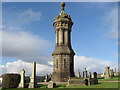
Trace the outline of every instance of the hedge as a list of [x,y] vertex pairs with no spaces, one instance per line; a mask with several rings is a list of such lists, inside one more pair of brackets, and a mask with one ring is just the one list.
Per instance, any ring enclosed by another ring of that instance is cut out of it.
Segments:
[[20,74],[16,74],[10,73],[8,74],[3,74],[2,77],[3,78],[2,83],[2,87],[5,88],[17,88],[20,82]]

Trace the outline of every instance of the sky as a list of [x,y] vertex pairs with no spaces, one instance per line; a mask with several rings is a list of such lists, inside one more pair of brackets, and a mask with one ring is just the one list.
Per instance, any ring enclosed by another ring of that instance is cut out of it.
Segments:
[[[0,45],[1,47],[2,45],[2,64],[0,67],[2,69],[2,73],[0,74],[7,73],[19,73],[20,70],[24,68],[26,72],[26,76],[31,74],[32,62],[35,61],[37,62],[37,75],[44,75],[47,73],[52,73],[52,57],[51,55],[55,47],[55,34],[53,24],[54,18],[60,13],[61,9],[59,4],[61,3],[57,2],[7,2],[3,2],[2,5],[2,23],[0,26],[0,35],[2,32],[2,39]],[[75,59],[74,57],[75,65],[75,73],[79,68],[81,72],[84,70],[85,66],[86,67],[88,71],[92,72],[95,71],[99,73],[104,71],[105,66],[109,66],[112,68],[117,67],[118,63],[118,10],[118,6],[117,2],[66,2],[65,11],[66,13],[70,15],[74,23],[72,28],[71,37],[72,47],[75,52]]]

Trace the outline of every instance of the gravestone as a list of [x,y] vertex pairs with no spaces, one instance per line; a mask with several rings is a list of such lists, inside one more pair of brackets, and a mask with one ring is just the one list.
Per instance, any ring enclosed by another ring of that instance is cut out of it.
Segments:
[[35,88],[37,86],[36,79],[36,62],[33,62],[32,71],[32,75],[30,77],[30,81],[28,89],[29,88]]
[[77,73],[77,77],[80,78],[80,70],[78,69]]
[[83,77],[84,79],[87,78],[87,72],[86,67],[84,72],[83,70]]
[[114,76],[117,76],[117,71],[115,67],[114,70]]
[[94,79],[94,84],[97,84],[98,83],[97,74],[98,73],[94,72],[92,74],[93,81]]
[[48,88],[53,88],[57,85],[52,81],[50,81],[48,84]]
[[92,76],[90,71],[88,76],[89,76],[90,79]]
[[110,76],[113,77],[114,75],[113,69],[110,69]]
[[25,88],[25,70],[23,68],[20,72],[20,77],[21,77],[19,85],[18,89],[19,88]]
[[102,72],[101,77],[105,77],[105,74],[103,70],[103,74]]
[[110,73],[110,67],[105,67],[106,71],[105,79],[110,79],[111,78]]
[[48,73],[47,75],[46,73],[44,82],[48,82]]

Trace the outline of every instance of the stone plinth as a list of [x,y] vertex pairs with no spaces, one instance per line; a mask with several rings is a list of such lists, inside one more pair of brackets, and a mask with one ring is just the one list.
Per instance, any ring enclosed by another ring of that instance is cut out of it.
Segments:
[[77,78],[73,77],[75,78],[69,78],[67,87],[75,87],[82,86],[86,86],[85,80],[82,78]]
[[48,84],[48,88],[54,88],[56,85],[54,82],[50,81]]

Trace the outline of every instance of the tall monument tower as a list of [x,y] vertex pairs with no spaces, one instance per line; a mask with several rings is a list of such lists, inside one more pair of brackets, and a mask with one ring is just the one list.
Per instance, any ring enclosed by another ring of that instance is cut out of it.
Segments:
[[71,43],[71,30],[73,23],[71,17],[67,14],[66,14],[64,10],[65,6],[65,3],[63,2],[60,4],[61,8],[61,12],[54,18],[54,22],[53,25],[55,30],[56,38],[56,43],[55,48],[52,54],[53,60],[53,68],[52,81],[57,82],[65,82],[67,81],[69,77],[74,77],[74,56],[75,54],[72,48]]

